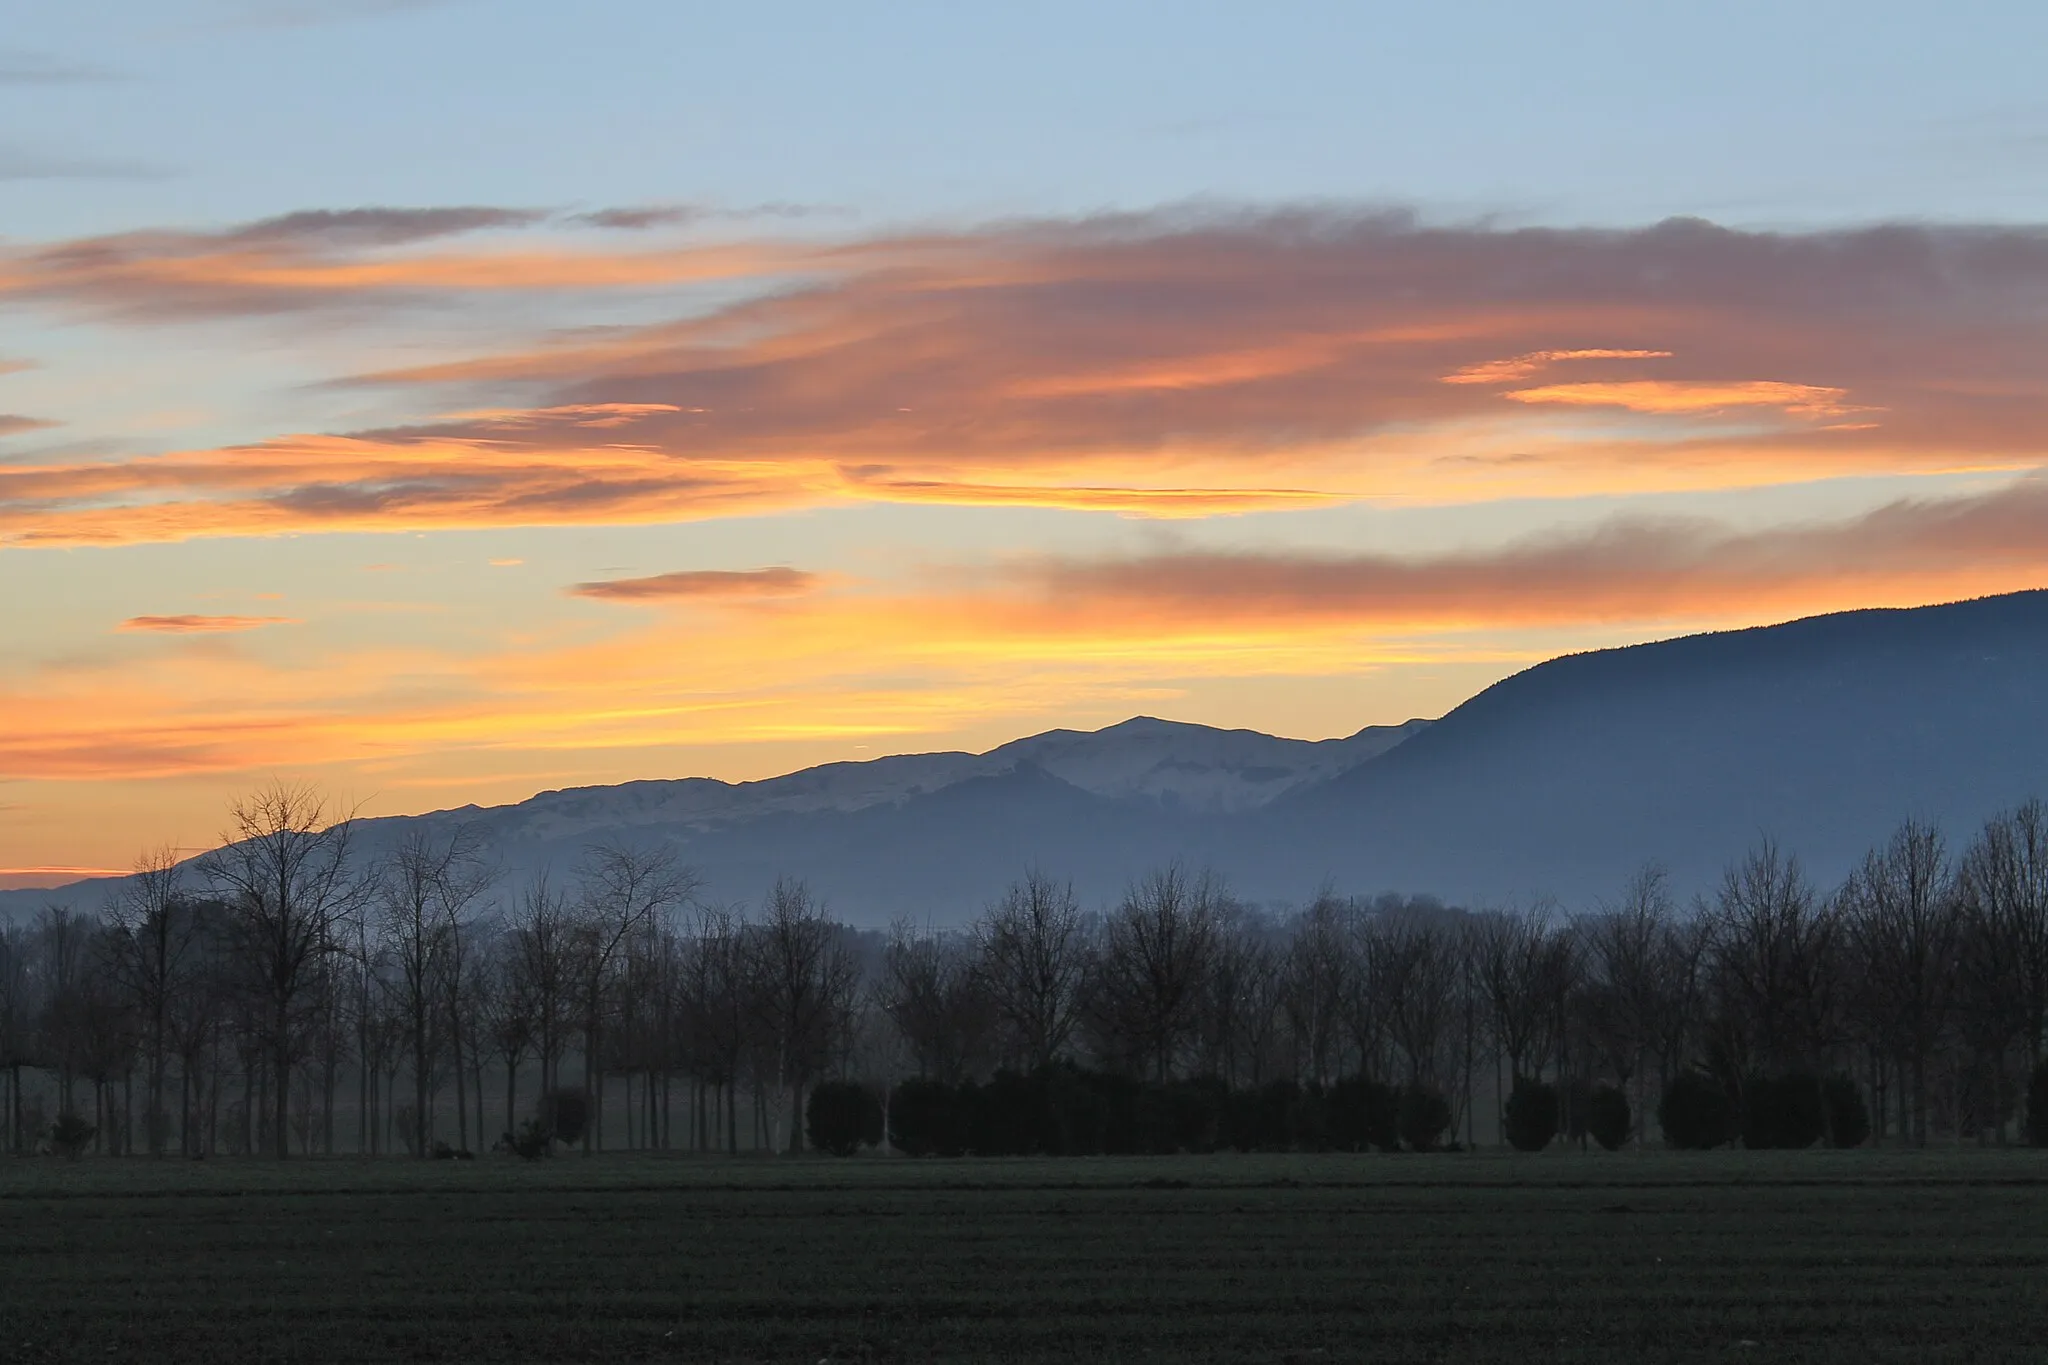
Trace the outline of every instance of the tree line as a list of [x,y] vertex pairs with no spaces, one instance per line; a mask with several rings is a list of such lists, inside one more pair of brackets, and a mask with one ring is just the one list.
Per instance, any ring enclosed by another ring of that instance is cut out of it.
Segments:
[[1785,1146],[2048,1138],[2048,809],[2032,800],[1991,820],[1958,850],[1932,825],[1908,820],[1830,889],[1768,838],[1734,860],[1711,892],[1681,906],[1655,866],[1593,906],[1467,909],[1423,897],[1317,895],[1302,908],[1247,905],[1216,876],[1175,864],[1143,875],[1114,904],[1090,910],[1055,876],[1029,871],[963,928],[859,931],[834,921],[814,888],[785,878],[754,905],[717,904],[669,846],[601,843],[563,876],[499,877],[473,828],[416,826],[374,859],[312,789],[277,784],[236,803],[222,847],[189,864],[156,852],[98,912],[56,907],[0,933],[0,1119],[8,1152],[465,1154],[498,1142],[516,1149],[853,1150],[885,1141],[907,1153],[1423,1148],[1496,1142]]

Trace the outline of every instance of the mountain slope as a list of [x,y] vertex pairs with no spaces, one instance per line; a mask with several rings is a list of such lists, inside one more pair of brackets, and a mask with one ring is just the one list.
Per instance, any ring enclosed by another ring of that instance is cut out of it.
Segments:
[[[1312,789],[1294,793],[1254,818],[1264,838],[1300,854],[1322,853],[1331,872],[1349,882],[1434,889],[1459,898],[1555,893],[1577,901],[1610,892],[1644,859],[1663,861],[1684,889],[1708,887],[1725,861],[1769,832],[1830,881],[1909,813],[1940,821],[1960,840],[1994,810],[2048,789],[2048,593],[2033,592],[1936,607],[1837,614],[1771,627],[1686,638],[1551,660],[1486,690],[1401,747]],[[1253,840],[1242,848],[1247,874],[1271,875]]]

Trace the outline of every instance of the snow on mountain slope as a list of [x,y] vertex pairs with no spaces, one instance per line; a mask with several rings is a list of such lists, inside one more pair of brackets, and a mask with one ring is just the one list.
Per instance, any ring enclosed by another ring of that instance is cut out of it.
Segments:
[[1233,812],[1259,807],[1294,787],[1326,779],[1390,749],[1430,723],[1419,719],[1395,726],[1369,727],[1347,738],[1317,741],[1280,738],[1249,730],[1220,730],[1202,726],[1140,717],[1094,732],[1055,730],[1006,744],[984,756],[985,760],[1031,763],[1088,792],[1116,799],[1148,799],[1190,811]]
[[1310,741],[1140,717],[1093,732],[1054,730],[1008,743],[984,754],[942,752],[827,764],[755,782],[729,783],[703,778],[639,782],[545,792],[515,806],[436,813],[438,817],[482,818],[497,835],[554,842],[621,827],[665,826],[708,831],[777,815],[849,812],[905,802],[975,778],[999,776],[1031,765],[1091,794],[1122,800],[1144,800],[1183,811],[1225,813],[1254,809],[1297,787],[1327,779],[1393,747],[1430,723],[1422,720],[1366,729],[1343,739]]

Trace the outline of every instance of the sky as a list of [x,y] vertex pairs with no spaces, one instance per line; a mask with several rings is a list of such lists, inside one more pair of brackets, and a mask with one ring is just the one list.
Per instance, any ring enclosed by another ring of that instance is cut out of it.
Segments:
[[277,775],[313,782],[365,815],[513,801],[549,788],[657,777],[759,778],[820,762],[992,744],[1054,726],[1094,728],[1138,713],[1317,739],[1443,711],[1553,654],[1865,605],[1908,605],[2048,585],[2048,105],[2039,90],[2048,8],[2015,4],[1372,4],[702,5],[633,0],[73,0],[9,13],[0,52],[0,886],[48,885],[215,840],[231,797]]

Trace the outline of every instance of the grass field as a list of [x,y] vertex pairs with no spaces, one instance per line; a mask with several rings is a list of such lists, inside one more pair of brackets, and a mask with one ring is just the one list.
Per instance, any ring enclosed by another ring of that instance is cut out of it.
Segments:
[[1972,1150],[1921,1154],[1876,1152],[1128,1158],[940,1161],[573,1156],[542,1163],[20,1161],[0,1166],[0,1361],[1085,1361],[2026,1361],[2048,1361],[2048,1152]]

